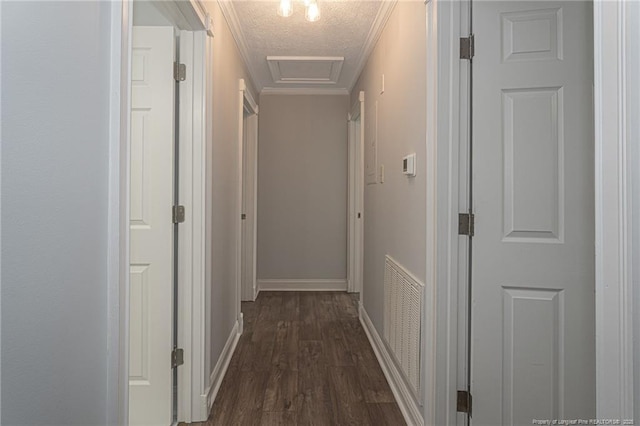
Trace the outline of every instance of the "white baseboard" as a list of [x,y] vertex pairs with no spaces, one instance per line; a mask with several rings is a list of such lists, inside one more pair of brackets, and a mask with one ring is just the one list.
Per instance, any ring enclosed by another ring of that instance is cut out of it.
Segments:
[[380,336],[375,328],[362,304],[360,304],[360,320],[380,365],[393,393],[406,422],[410,426],[424,426],[424,420],[419,407],[412,395],[412,393],[409,388],[405,383],[400,372],[393,361],[391,355],[384,344]]
[[258,287],[259,291],[347,291],[347,279],[260,279],[258,282]]
[[213,405],[216,396],[225,375],[238,342],[241,333],[239,323],[236,321],[220,356],[210,376],[209,385],[204,393],[201,397],[202,404],[201,405],[201,418],[205,421],[208,417]]

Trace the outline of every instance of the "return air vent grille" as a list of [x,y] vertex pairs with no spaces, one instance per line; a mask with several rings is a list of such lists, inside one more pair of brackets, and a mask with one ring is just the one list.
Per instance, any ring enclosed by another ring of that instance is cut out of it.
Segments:
[[390,257],[386,255],[385,266],[384,291],[384,338],[405,380],[418,400],[420,399],[420,351],[422,307],[424,284],[415,279],[410,273]]

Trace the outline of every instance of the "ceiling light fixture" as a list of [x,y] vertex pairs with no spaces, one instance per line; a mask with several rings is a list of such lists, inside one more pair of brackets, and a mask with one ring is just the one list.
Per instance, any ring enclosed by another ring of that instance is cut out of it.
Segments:
[[[305,15],[305,19],[310,22],[317,22],[320,18],[320,10],[318,5],[317,0],[302,0],[306,8]],[[290,17],[293,13],[293,0],[281,0],[277,11],[278,15],[284,17]]]
[[293,13],[293,9],[292,0],[281,0],[280,3],[278,10],[278,15],[284,17],[288,17],[292,15]]
[[315,22],[319,20],[320,18],[320,11],[316,0],[311,0],[306,8],[305,19],[310,22]]

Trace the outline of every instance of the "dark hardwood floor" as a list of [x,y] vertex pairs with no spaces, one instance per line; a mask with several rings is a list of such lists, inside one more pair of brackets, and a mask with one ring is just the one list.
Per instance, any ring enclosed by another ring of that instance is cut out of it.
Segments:
[[217,396],[209,419],[205,426],[259,425],[405,425],[404,420],[358,318],[357,296],[339,292],[261,292],[256,302],[242,302],[245,328]]

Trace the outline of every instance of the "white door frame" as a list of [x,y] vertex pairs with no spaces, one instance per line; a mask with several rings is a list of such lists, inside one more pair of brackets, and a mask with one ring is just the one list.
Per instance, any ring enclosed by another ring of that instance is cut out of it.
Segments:
[[178,368],[178,420],[187,422],[202,420],[202,393],[207,384],[204,380],[205,362],[205,330],[206,326],[205,285],[205,268],[207,263],[204,236],[206,214],[205,191],[206,160],[207,156],[205,138],[206,133],[205,92],[207,86],[205,70],[207,36],[204,31],[190,31],[182,30],[181,35],[180,62],[187,66],[187,79],[180,83],[180,123],[192,123],[180,127],[179,187],[180,204],[185,206],[185,222],[179,225],[178,242],[179,285],[178,290],[179,311],[178,316],[178,346],[184,350],[184,364]]
[[[187,30],[191,35],[185,34],[186,42],[193,48],[181,53],[181,62],[187,62],[187,82],[180,94],[181,111],[180,119],[192,124],[180,129],[181,146],[180,177],[181,202],[186,208],[187,216],[179,232],[180,303],[178,339],[185,352],[185,364],[178,369],[178,421],[202,421],[202,397],[204,393],[205,359],[205,322],[207,318],[204,302],[205,289],[205,242],[202,237],[205,229],[205,171],[207,122],[205,97],[207,89],[206,56],[208,41],[205,35],[214,36],[212,23],[201,0],[177,1],[162,2],[163,10],[181,30]],[[111,39],[111,80],[109,168],[108,259],[108,400],[107,424],[128,425],[128,385],[129,293],[129,197],[131,77],[131,59],[132,43],[131,36],[133,4],[131,0],[121,0],[112,2]]]
[[459,143],[465,133],[461,126],[461,83],[464,71],[459,55],[459,39],[462,35],[461,30],[462,9],[465,2],[453,2],[445,0],[427,0],[426,14],[427,26],[427,65],[426,76],[427,100],[426,177],[427,183],[426,206],[426,271],[424,308],[422,350],[424,394],[423,393],[424,424],[435,424],[450,425],[457,424],[456,402],[458,385],[458,300],[459,262],[467,261],[459,256],[458,216],[461,191],[458,172],[461,158]]
[[[638,357],[634,350],[634,316],[638,314],[638,295],[634,293],[634,278],[637,292],[638,277],[634,277],[634,259],[637,265],[639,250],[632,245],[632,225],[638,226],[638,211],[633,211],[633,184],[638,172],[638,151],[640,147],[637,118],[640,113],[640,88],[636,79],[640,68],[640,44],[638,28],[640,9],[638,3],[625,1],[613,2],[596,0],[594,4],[594,60],[596,228],[596,410],[598,419],[634,419],[634,405],[639,397],[634,394],[634,357]],[[636,406],[636,415],[640,415],[640,406]],[[636,375],[635,386],[639,385]]]
[[[257,155],[258,143],[258,121],[259,107],[246,87],[246,83],[241,79],[239,85],[241,93],[242,110],[240,119],[240,141],[242,153],[241,160],[241,170],[242,174],[241,187],[241,213],[246,213],[242,208],[242,204],[248,200],[251,204],[251,220],[252,230],[251,235],[246,235],[242,239],[242,227],[243,223],[241,222],[241,271],[240,280],[242,277],[242,269],[246,269],[247,257],[246,259],[247,247],[251,250],[252,254],[251,259],[251,273],[248,280],[240,284],[242,300],[255,300],[259,291],[257,287],[257,277],[256,273],[257,265],[257,173],[258,159]],[[246,149],[250,142],[253,146],[254,154],[251,165],[244,160],[247,154]],[[247,199],[245,192],[245,179],[248,175],[251,176],[252,184],[252,192]],[[252,131],[249,135],[256,140],[248,141],[245,132],[246,126],[251,126]],[[251,173],[248,174],[245,165],[251,168]],[[250,115],[245,117],[245,111]],[[244,220],[245,224],[249,222]]]
[[[634,79],[640,69],[640,42],[637,25],[640,9],[634,2],[596,0],[594,4],[595,121],[596,125],[595,151],[596,185],[596,337],[597,415],[599,419],[634,419],[634,403],[639,398],[634,392],[634,335],[633,322],[638,310],[638,295],[634,296],[632,266],[640,257],[640,250],[631,244],[632,223],[638,226],[638,211],[632,211],[632,181],[639,182],[637,164],[630,163],[640,151],[638,121],[626,118],[640,115],[638,84]],[[425,316],[422,352],[425,365],[424,424],[464,424],[464,417],[456,413],[456,395],[459,380],[467,371],[458,369],[458,360],[467,356],[459,350],[458,342],[465,339],[466,327],[459,315],[460,287],[466,286],[466,276],[460,272],[466,268],[465,243],[457,234],[458,208],[464,208],[466,185],[459,172],[465,168],[467,132],[465,115],[468,108],[467,64],[459,59],[459,38],[467,36],[461,23],[466,22],[468,1],[427,0],[427,202],[427,276],[425,284],[425,311],[434,314]]]
[[[241,218],[243,199],[243,188],[244,172],[243,167],[244,145],[244,115],[245,109],[251,114],[258,114],[259,108],[246,84],[245,79],[239,79],[238,128],[238,173],[237,180],[238,184],[236,213],[236,291],[237,297],[236,316],[239,326],[239,333],[241,334],[243,330],[243,322],[241,310],[242,290],[243,245],[242,232],[242,222]],[[254,214],[254,235],[257,224],[255,220],[257,215]],[[255,255],[253,260],[254,264],[254,272],[256,267]],[[256,288],[255,275],[253,281],[253,287]],[[254,173],[254,183],[257,179],[257,173]],[[256,250],[254,246],[254,254]]]
[[[358,219],[356,214],[364,212],[364,162],[363,158],[364,152],[364,106],[365,92],[360,90],[358,99],[351,108],[348,118],[349,123],[348,144],[349,167],[348,178],[348,215],[347,222],[348,226],[347,265],[348,269],[347,278],[347,292],[360,293],[360,298],[362,302],[363,258],[363,218]],[[361,175],[360,184],[358,187],[356,176]],[[355,139],[359,134],[359,140]]]

